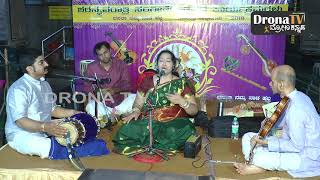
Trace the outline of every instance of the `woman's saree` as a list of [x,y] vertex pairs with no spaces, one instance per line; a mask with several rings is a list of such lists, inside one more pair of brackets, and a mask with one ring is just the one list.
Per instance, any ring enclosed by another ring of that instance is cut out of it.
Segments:
[[142,109],[142,112],[137,121],[133,120],[126,124],[122,125],[113,138],[115,149],[119,153],[127,155],[138,151],[145,147],[149,146],[149,131],[148,126],[150,117],[152,120],[153,147],[168,152],[174,152],[181,149],[184,145],[185,141],[193,134],[195,133],[195,128],[184,109],[177,105],[171,104],[169,100],[166,98],[166,94],[170,93],[171,94],[177,93],[187,98],[193,93],[192,89],[186,79],[176,79],[178,80],[173,80],[161,86],[155,90],[149,90],[146,94],[147,97]]

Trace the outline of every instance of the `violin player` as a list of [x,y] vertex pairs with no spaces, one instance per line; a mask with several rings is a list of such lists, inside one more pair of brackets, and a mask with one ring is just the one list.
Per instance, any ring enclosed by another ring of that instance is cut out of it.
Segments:
[[312,102],[309,97],[295,88],[296,75],[294,69],[288,65],[282,65],[274,68],[271,73],[271,80],[270,85],[274,94],[279,94],[281,98],[288,97],[289,100],[287,106],[282,114],[279,118],[279,127],[282,128],[282,134],[280,137],[270,136],[263,139],[256,133],[248,132],[242,138],[242,149],[245,159],[249,162],[251,148],[256,145],[256,148],[253,149],[253,155],[251,163],[234,163],[234,167],[238,173],[244,175],[262,173],[268,170],[275,171],[287,171],[292,177],[311,177],[320,175],[320,118]]

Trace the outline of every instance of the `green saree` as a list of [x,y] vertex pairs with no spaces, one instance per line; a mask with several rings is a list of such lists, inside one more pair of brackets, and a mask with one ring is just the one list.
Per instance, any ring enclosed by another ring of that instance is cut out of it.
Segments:
[[137,121],[132,120],[130,123],[122,125],[113,138],[114,147],[116,151],[127,155],[136,152],[149,145],[149,131],[148,126],[150,115],[151,113],[153,136],[153,147],[168,152],[174,152],[181,149],[184,145],[185,141],[193,134],[195,133],[195,128],[184,109],[177,105],[171,104],[169,100],[165,97],[167,93],[178,93],[187,98],[193,93],[192,89],[186,79],[176,79],[178,80],[173,80],[161,86],[156,90],[154,92],[149,90],[146,94],[147,97],[142,109],[142,112]]

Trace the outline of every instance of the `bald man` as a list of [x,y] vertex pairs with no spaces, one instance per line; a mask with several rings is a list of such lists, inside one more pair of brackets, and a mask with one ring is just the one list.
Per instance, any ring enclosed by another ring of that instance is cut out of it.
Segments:
[[278,94],[282,97],[287,96],[290,100],[287,108],[281,117],[280,127],[282,128],[283,132],[282,137],[270,136],[264,139],[260,139],[257,137],[257,133],[250,132],[245,134],[242,139],[242,150],[246,160],[248,161],[251,147],[254,142],[258,144],[254,151],[253,161],[251,165],[242,163],[235,163],[234,166],[239,174],[243,175],[261,173],[267,170],[273,170],[286,171],[294,177],[305,177],[320,176],[320,118],[312,102],[308,96],[301,92],[295,89],[295,81],[296,77],[294,69],[287,65],[282,65],[273,69],[271,76],[271,80],[270,85],[274,94]]

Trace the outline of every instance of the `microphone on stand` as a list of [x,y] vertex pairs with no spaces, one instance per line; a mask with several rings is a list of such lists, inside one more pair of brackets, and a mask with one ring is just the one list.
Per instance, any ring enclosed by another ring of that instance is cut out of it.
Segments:
[[101,84],[107,84],[111,83],[111,78],[105,78],[103,79],[97,79],[98,83]]
[[101,84],[107,84],[111,83],[111,78],[109,78],[99,79],[95,77],[96,78],[92,78],[83,76],[70,75],[56,74],[52,74],[52,76],[54,76],[64,78],[76,79],[80,79],[84,81],[91,82],[94,84],[98,83]]
[[160,79],[165,73],[166,72],[162,69],[161,69],[158,76],[157,85],[156,83],[157,87],[160,83]]
[[159,77],[163,76],[165,73],[165,72],[162,68],[159,73]]
[[66,146],[68,154],[69,161],[70,161],[73,166],[77,169],[81,171],[84,171],[86,168],[85,167],[79,158],[76,152],[71,144],[70,131],[67,131],[67,134],[65,138],[66,140],[66,144],[67,144]]

